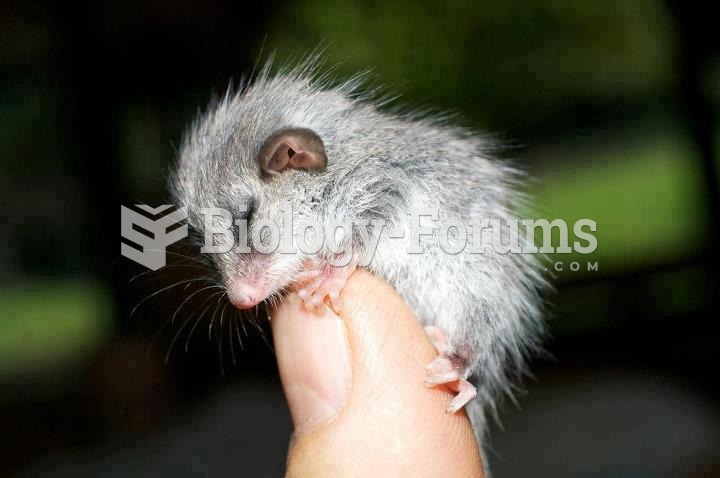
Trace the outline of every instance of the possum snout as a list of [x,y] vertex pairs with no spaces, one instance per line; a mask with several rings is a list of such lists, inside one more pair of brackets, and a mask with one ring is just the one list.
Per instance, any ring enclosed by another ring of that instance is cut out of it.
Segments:
[[268,280],[266,272],[267,270],[267,257],[257,252],[252,252],[239,255],[238,265],[235,272],[225,280],[227,293],[231,303],[240,309],[246,309],[254,307],[266,299],[271,294],[271,285]]
[[243,310],[254,307],[266,299],[270,291],[270,286],[262,284],[250,284],[242,280],[238,280],[227,286],[227,294],[232,304],[239,309]]

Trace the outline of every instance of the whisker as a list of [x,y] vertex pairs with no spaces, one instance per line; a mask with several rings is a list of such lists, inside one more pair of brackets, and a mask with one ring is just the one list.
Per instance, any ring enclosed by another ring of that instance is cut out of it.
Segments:
[[129,315],[129,317],[132,317],[139,307],[148,300],[162,292],[163,292],[179,285],[192,283],[192,282],[204,280],[203,278],[194,278],[190,279],[183,280],[176,282],[153,293],[141,300],[132,310]]
[[169,361],[170,356],[175,345],[182,332],[193,317],[194,314],[191,314],[182,324],[175,334],[170,344],[164,360],[166,365]]
[[230,347],[231,357],[233,366],[237,365],[233,342],[234,342],[234,338],[233,334],[231,318],[229,316],[228,321],[228,335]]
[[225,377],[225,373],[223,351],[222,347],[223,343],[222,336],[223,326],[223,319],[225,310],[229,303],[225,303],[223,307],[220,319],[220,323],[218,329],[218,353],[220,364],[220,371],[222,376]]
[[211,318],[211,320],[208,329],[208,341],[211,341],[212,337],[212,331],[215,318],[220,308],[220,301],[218,301],[218,302]]
[[207,265],[207,262],[201,259],[196,256],[192,256],[172,251],[160,249],[144,249],[145,251],[164,252],[167,254],[176,256],[184,258],[195,262],[203,265]]
[[[171,264],[163,266],[163,269],[183,267],[186,267],[200,269],[204,269],[205,267],[195,264]],[[137,279],[148,274],[158,271],[152,270],[147,270],[149,271],[144,271],[135,275],[130,279],[128,280],[127,284],[129,285]]]
[[176,310],[173,315],[171,321],[173,323],[178,313],[182,308],[191,298],[199,293],[209,289],[215,288],[219,288],[225,290],[221,286],[214,284],[201,288],[189,295],[180,305]]
[[243,317],[242,314],[238,313],[238,318],[244,334],[247,338],[248,335],[247,330],[245,325],[246,321]]
[[163,324],[159,329],[150,342],[146,350],[145,357],[146,355],[146,360],[149,359],[152,348],[164,329],[169,325],[170,321],[170,319],[166,319]]
[[[193,325],[191,329],[188,334],[184,349],[187,354],[189,347],[190,340],[193,334],[199,324],[207,311],[214,305],[212,303],[205,307],[202,311]],[[222,300],[224,292],[223,291],[219,291],[210,295],[202,305],[201,303],[201,307],[210,299],[215,297],[219,295],[217,303],[218,305],[221,299]]]
[[[242,339],[240,333],[240,328],[238,324],[240,322],[242,322],[242,318],[236,309],[235,313],[233,317],[234,327],[235,331],[238,341],[241,350],[244,350],[244,347]],[[242,326],[244,331],[245,330],[244,325],[244,323]]]

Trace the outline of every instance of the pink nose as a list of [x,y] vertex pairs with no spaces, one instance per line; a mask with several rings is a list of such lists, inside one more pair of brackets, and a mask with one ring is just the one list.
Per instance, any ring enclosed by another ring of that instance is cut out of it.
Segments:
[[268,296],[268,287],[245,284],[240,282],[237,282],[228,287],[228,297],[233,305],[240,309],[246,309],[254,307],[263,301]]

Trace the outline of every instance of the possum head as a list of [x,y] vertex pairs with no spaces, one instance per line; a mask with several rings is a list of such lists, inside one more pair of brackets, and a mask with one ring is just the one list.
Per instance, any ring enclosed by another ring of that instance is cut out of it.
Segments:
[[[268,223],[277,224],[280,237],[284,237],[288,207],[294,224],[305,217],[322,222],[324,213],[322,199],[326,186],[339,171],[337,164],[342,148],[345,114],[354,104],[341,90],[324,90],[312,85],[308,80],[290,75],[271,78],[263,77],[233,95],[228,94],[194,122],[185,136],[170,186],[177,205],[187,207],[189,226],[204,236],[204,243],[224,251],[211,254],[231,301],[239,308],[253,307],[290,285],[308,256],[294,248],[291,252],[267,251],[264,246],[273,239]],[[247,240],[240,238],[243,246],[247,241],[249,249],[238,249],[238,228],[233,221],[247,221]],[[212,224],[216,230],[232,230],[235,244],[229,248],[230,236],[211,232]],[[207,212],[211,209],[226,210],[230,215],[213,217]],[[253,237],[259,238],[260,244],[253,244]]]

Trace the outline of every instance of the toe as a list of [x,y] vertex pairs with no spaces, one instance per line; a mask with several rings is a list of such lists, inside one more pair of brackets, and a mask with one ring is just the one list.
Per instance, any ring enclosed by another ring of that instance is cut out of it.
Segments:
[[428,377],[424,382],[427,387],[433,387],[437,385],[456,381],[460,379],[457,371],[453,370],[448,372],[431,374]]
[[447,357],[439,356],[431,362],[426,366],[426,370],[431,374],[436,374],[449,372],[454,370],[453,364]]
[[476,396],[477,392],[476,388],[466,380],[462,379],[458,381],[458,393],[450,403],[446,411],[451,414],[456,412],[462,408],[471,400]]
[[329,293],[329,297],[332,308],[337,312],[341,312],[340,295],[340,291],[338,290],[334,290]]
[[448,340],[447,337],[443,331],[437,327],[433,326],[425,326],[424,329],[434,347],[435,347],[439,354],[443,354],[447,349],[447,344]]

